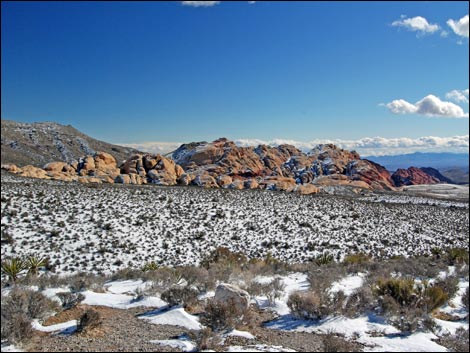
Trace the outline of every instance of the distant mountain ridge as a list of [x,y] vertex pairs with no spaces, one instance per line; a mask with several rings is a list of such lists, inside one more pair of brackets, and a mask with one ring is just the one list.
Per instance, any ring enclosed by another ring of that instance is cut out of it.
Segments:
[[118,161],[124,161],[129,155],[139,152],[132,148],[110,144],[93,138],[81,132],[69,125],[67,126],[52,122],[23,123],[9,120],[1,119],[1,158],[2,164],[12,163],[21,166],[30,165],[41,167],[52,161],[60,161],[71,163],[86,155],[92,155],[98,151],[106,152],[110,154]]
[[469,153],[450,153],[446,152],[438,153],[432,153],[416,152],[409,154],[376,156],[369,156],[366,158],[382,165],[392,172],[401,168],[407,168],[411,166],[419,167],[430,167],[441,171],[443,170],[458,167],[456,168],[469,169]]

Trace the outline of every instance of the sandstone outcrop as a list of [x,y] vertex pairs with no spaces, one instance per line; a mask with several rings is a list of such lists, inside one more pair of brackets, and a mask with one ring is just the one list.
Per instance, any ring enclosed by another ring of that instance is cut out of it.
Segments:
[[407,169],[398,169],[394,174],[393,172],[392,178],[396,186],[412,185],[425,184],[435,184],[440,182],[438,179],[426,173],[426,172],[419,168],[411,167]]

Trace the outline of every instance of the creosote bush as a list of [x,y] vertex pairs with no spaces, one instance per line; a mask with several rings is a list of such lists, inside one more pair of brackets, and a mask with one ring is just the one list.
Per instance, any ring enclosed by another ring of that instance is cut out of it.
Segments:
[[184,305],[182,306],[187,307],[193,305],[197,302],[198,291],[188,286],[184,287],[173,287],[166,290],[161,294],[161,299],[168,303],[169,306]]
[[209,327],[212,331],[217,332],[234,329],[239,325],[243,324],[244,319],[248,311],[243,311],[236,305],[230,301],[224,303],[219,301],[211,300],[206,304],[204,312],[201,316],[201,323],[205,326]]
[[19,288],[15,288],[6,296],[1,298],[1,338],[16,343],[27,341],[32,335],[31,321],[34,319],[42,319],[55,311],[59,310],[58,304],[44,296],[40,293],[26,289]]
[[321,295],[313,291],[297,291],[290,294],[287,304],[293,316],[300,319],[314,320],[318,320],[323,318],[329,314],[333,309],[326,301]]
[[100,315],[96,310],[89,308],[82,314],[78,321],[77,330],[77,332],[85,332],[89,330],[93,329],[101,325],[102,321]]

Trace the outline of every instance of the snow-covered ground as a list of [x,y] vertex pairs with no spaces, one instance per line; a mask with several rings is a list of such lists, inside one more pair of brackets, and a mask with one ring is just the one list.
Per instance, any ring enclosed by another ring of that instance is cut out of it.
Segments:
[[290,262],[305,262],[327,250],[339,260],[346,254],[361,252],[377,256],[384,256],[429,254],[433,247],[468,247],[469,225],[468,202],[438,200],[395,193],[364,197],[343,197],[328,195],[299,195],[276,192],[241,190],[209,190],[193,187],[130,186],[116,185],[84,185],[35,179],[23,179],[9,175],[2,175],[1,195],[2,256],[30,255],[47,256],[58,273],[72,273],[80,271],[112,273],[119,269],[130,267],[139,268],[151,260],[164,265],[196,264],[212,250],[220,246],[245,253],[250,257],[263,257],[269,252],[276,258]]

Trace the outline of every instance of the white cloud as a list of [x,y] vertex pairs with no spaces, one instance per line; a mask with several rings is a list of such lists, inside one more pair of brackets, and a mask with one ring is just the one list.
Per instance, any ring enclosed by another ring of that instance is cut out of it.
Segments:
[[446,96],[446,98],[457,102],[460,103],[469,103],[469,89],[464,89],[466,90],[451,90],[453,91],[447,93]]
[[442,101],[437,97],[433,95],[429,95],[414,104],[408,102],[402,99],[394,100],[385,106],[394,114],[417,114],[430,117],[449,118],[468,118],[469,114],[464,112],[461,107],[451,102]]
[[179,142],[141,142],[139,143],[120,143],[117,145],[134,148],[140,151],[147,152],[151,153],[166,154],[175,150],[183,143]]
[[420,34],[433,33],[439,30],[439,25],[435,24],[430,24],[424,17],[418,16],[411,18],[405,18],[401,16],[402,20],[397,20],[392,23],[392,26],[404,27],[411,31],[415,31]]
[[209,7],[217,5],[221,2],[219,1],[182,1],[182,3],[184,6],[201,7]]
[[469,15],[466,15],[457,21],[452,20],[454,19],[449,19],[447,22],[448,26],[458,35],[464,37],[469,38]]
[[295,146],[301,150],[307,152],[317,145],[323,143],[332,143],[340,147],[349,150],[356,150],[361,156],[380,155],[390,155],[403,154],[417,152],[444,152],[469,153],[469,134],[464,136],[444,137],[438,137],[432,136],[415,138],[415,139],[405,137],[397,138],[367,137],[356,140],[328,139],[317,139],[306,142],[284,139],[263,140],[255,139],[239,139],[234,141],[241,146],[256,146],[260,144],[265,144],[273,146],[277,146],[281,144],[290,144]]
[[[417,152],[444,152],[469,153],[469,134],[464,136],[442,137],[429,136],[416,138],[415,139],[404,137],[398,138],[366,137],[355,140],[331,139],[316,139],[309,141],[298,141],[290,139],[274,139],[270,140],[254,139],[237,139],[234,141],[237,145],[246,147],[251,146],[257,146],[261,144],[276,146],[283,144],[288,144],[293,145],[305,152],[309,151],[318,144],[332,143],[342,148],[350,150],[356,150],[361,156],[380,155],[390,155],[403,154]],[[183,143],[177,142],[142,142],[144,143],[122,144],[119,145],[132,147],[142,151],[153,153],[167,154],[177,149]]]

